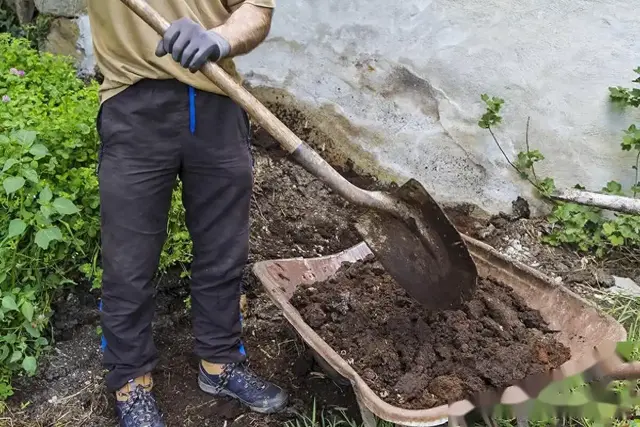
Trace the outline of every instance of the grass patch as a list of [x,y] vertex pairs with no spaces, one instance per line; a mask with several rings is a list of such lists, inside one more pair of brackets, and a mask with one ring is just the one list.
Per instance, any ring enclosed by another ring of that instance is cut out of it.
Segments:
[[[364,424],[360,423],[349,417],[343,409],[329,410],[318,410],[315,400],[309,413],[303,414],[298,414],[295,419],[287,422],[284,427],[364,427]],[[394,427],[394,424],[383,420],[378,420],[377,427]]]
[[[601,298],[599,304],[603,308],[606,313],[610,315],[626,328],[627,334],[627,341],[640,341],[640,297],[637,297],[624,294],[612,294],[614,293],[598,290],[592,290]],[[638,355],[636,361],[640,361],[640,355]]]

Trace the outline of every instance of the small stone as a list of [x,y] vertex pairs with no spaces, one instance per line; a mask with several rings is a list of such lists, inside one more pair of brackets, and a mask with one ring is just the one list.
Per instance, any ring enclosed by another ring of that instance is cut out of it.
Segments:
[[303,311],[303,314],[309,324],[313,328],[320,328],[326,321],[326,317],[327,317],[320,304],[316,303],[308,305]]
[[512,202],[512,206],[513,214],[515,218],[513,219],[519,219],[523,218],[525,219],[529,219],[531,214],[529,205],[528,201],[523,198],[518,196],[516,200]]
[[568,272],[565,276],[565,283],[580,283],[590,285],[594,280],[594,276],[588,270],[582,269],[580,270],[576,270]]
[[601,269],[600,269],[596,271],[594,275],[597,282],[599,286],[606,288],[610,288],[614,286],[616,282],[615,281],[614,277],[606,271]]
[[506,218],[499,216],[497,216],[493,218],[490,221],[492,225],[499,229],[507,226],[509,222]]
[[372,381],[376,379],[377,377],[376,373],[370,368],[366,368],[363,373],[363,378],[367,380]]
[[618,277],[614,276],[615,286],[609,289],[613,293],[620,293],[636,297],[640,296],[640,287],[638,283],[628,278],[622,277]]
[[478,232],[478,236],[482,239],[486,239],[494,234],[496,230],[496,228],[493,224],[489,224],[486,228],[483,229]]

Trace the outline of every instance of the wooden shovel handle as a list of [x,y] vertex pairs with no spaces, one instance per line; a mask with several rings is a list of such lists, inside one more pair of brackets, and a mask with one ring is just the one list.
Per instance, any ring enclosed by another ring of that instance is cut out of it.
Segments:
[[[283,149],[292,155],[293,159],[309,172],[320,179],[329,187],[347,200],[355,204],[393,213],[400,212],[396,201],[385,194],[364,190],[352,184],[339,173],[317,153],[300,139],[270,111],[245,89],[231,78],[225,71],[212,61],[208,61],[200,70],[207,78],[222,90],[237,103],[280,144]],[[160,35],[164,34],[171,24],[167,21],[143,0],[120,0]]]
[[[262,104],[245,89],[231,78],[225,71],[212,61],[208,61],[200,71],[211,81],[241,106],[272,136],[279,142],[283,149],[291,154],[304,143]],[[120,0],[126,5],[162,37],[171,24],[143,0]]]

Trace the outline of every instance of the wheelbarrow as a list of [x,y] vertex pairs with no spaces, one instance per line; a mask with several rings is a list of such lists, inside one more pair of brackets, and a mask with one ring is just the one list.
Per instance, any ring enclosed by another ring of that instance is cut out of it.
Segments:
[[[599,360],[615,358],[616,343],[626,339],[626,330],[611,317],[598,310],[595,306],[538,271],[508,258],[484,243],[463,235],[481,277],[487,277],[509,286],[532,308],[538,310],[552,329],[559,331],[556,338],[571,350],[571,358],[560,367],[542,378],[512,386],[501,392],[498,403],[517,404],[529,398],[535,398],[545,385],[553,381],[582,373],[597,364]],[[441,406],[416,410],[404,409],[387,403],[370,388],[355,370],[308,325],[290,302],[297,286],[326,280],[335,274],[343,262],[353,262],[363,259],[372,253],[366,243],[362,242],[340,253],[311,259],[297,258],[265,261],[254,264],[253,272],[265,288],[269,296],[282,311],[285,317],[314,353],[319,364],[331,377],[345,380],[353,386],[365,427],[376,427],[376,417],[402,426],[435,426],[458,420],[476,407],[468,400]]]

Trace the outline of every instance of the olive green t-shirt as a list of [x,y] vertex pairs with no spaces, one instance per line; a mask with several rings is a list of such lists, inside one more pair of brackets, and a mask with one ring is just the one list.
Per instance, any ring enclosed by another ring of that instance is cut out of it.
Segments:
[[[98,66],[104,78],[100,91],[100,99],[102,103],[142,79],[175,79],[201,90],[222,94],[221,90],[200,73],[192,73],[184,68],[169,55],[159,58],[154,53],[160,37],[156,32],[119,0],[88,0],[88,7],[94,50]],[[209,29],[222,25],[229,17],[231,13],[245,3],[271,8],[275,8],[275,0],[146,0],[149,5],[170,22],[187,16]],[[240,83],[240,78],[230,57],[219,61],[219,65]]]

